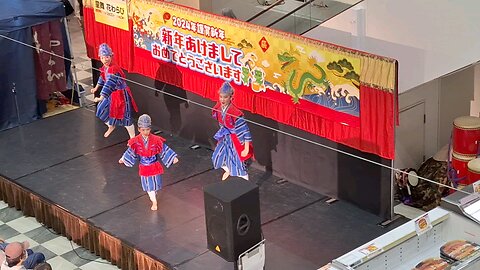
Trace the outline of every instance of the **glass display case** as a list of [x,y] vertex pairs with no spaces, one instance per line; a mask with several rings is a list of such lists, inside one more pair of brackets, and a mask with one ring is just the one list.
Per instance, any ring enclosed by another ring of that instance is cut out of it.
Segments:
[[[479,221],[475,219],[476,211],[480,209],[480,196],[474,193],[470,195],[462,192],[456,192],[442,200],[441,205],[418,218],[410,221],[395,229],[335,259],[330,263],[318,270],[347,270],[356,269],[360,270],[385,269],[393,270],[416,269],[448,269],[452,270],[465,269],[480,269],[480,226]],[[474,190],[468,186],[465,191],[470,192]]]

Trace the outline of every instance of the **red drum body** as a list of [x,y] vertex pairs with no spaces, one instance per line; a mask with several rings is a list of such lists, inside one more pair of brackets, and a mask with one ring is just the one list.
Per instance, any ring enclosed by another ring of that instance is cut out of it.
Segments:
[[480,158],[476,158],[468,162],[468,166],[467,164],[468,169],[468,173],[467,180],[465,184],[469,185],[479,180],[480,180]]
[[456,152],[453,152],[452,157],[452,166],[455,170],[457,174],[457,178],[464,178],[457,183],[462,184],[466,184],[467,180],[468,170],[468,163],[472,160],[476,158],[476,156],[474,155],[463,155]]
[[453,138],[453,151],[462,155],[477,155],[478,151],[478,143],[480,140],[480,118],[471,116],[463,116],[456,118],[454,121]]

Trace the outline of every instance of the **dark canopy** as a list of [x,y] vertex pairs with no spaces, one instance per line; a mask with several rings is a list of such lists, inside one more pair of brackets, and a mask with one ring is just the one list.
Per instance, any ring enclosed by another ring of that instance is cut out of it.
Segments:
[[65,16],[65,10],[62,2],[58,0],[9,0],[7,1],[0,1],[0,32],[11,32],[38,24],[56,19],[59,19]]
[[58,0],[6,0],[0,2],[0,130],[27,123],[39,118],[37,108],[35,67],[33,54],[34,50],[24,44],[33,45],[31,26],[62,18],[65,14],[65,10],[62,2]]

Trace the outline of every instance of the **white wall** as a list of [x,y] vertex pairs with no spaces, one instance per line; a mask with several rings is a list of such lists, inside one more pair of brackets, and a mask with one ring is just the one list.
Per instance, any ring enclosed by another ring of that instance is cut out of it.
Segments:
[[[427,158],[434,155],[440,147],[438,141],[438,130],[439,120],[438,122],[439,110],[440,80],[435,80],[416,87],[399,95],[399,110],[402,111],[406,108],[411,107],[421,102],[425,103],[425,109],[426,121],[424,129],[424,138],[419,138],[415,131],[411,131],[411,134],[406,134],[406,138],[399,137],[397,132],[396,143],[395,143],[397,147],[402,145],[402,142],[409,140],[421,140],[424,142],[417,144],[424,147],[422,155],[423,155]],[[396,160],[405,160],[411,158],[408,156],[400,156],[396,155]],[[401,165],[409,163],[404,161],[403,161]],[[416,164],[414,165],[418,166],[421,164]],[[402,167],[409,167],[407,166],[399,166]]]
[[470,108],[470,115],[480,117],[480,64],[477,64],[474,68],[474,100],[471,101]]
[[439,105],[440,109],[439,120],[439,146],[444,145],[449,143],[454,119],[460,116],[465,116],[470,115],[470,104],[474,97],[474,73],[475,67],[469,67],[467,69],[457,72],[446,77],[440,78],[440,86]]
[[[423,152],[419,157],[413,157],[416,161],[423,155],[427,158],[432,156],[445,145],[449,143],[453,125],[453,120],[460,116],[470,115],[470,110],[475,107],[471,106],[475,94],[480,94],[480,90],[476,87],[475,82],[479,80],[475,77],[475,73],[480,71],[480,65],[476,65],[465,69],[431,81],[404,92],[399,95],[399,103],[400,115],[404,109],[420,103],[425,103],[425,113],[426,117],[424,138],[419,138],[417,133],[413,130],[407,134],[397,133],[395,140],[397,149],[407,142],[411,144],[411,140],[419,140],[418,145],[424,147]],[[413,154],[419,153],[397,151],[395,167],[410,167],[403,164],[408,164]],[[420,164],[411,167],[419,168]],[[478,111],[480,108],[476,107]],[[423,139],[422,143],[419,142]]]
[[327,21],[321,26],[309,31],[305,36],[397,59],[399,63],[399,89],[400,93],[480,60],[480,25],[479,21],[480,7],[480,1],[473,0],[366,0],[363,3]]

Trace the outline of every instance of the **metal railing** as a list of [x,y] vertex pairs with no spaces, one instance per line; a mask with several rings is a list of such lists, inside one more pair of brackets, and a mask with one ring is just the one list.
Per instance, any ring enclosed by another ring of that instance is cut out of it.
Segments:
[[361,0],[346,8],[332,16],[324,20],[320,23],[311,27],[305,31],[299,34],[302,35],[303,35],[308,32],[322,24],[343,13],[348,10],[349,10],[354,7],[363,2],[365,1],[363,0]]
[[300,6],[292,10],[278,19],[266,26],[266,27],[270,27],[283,20],[288,17],[292,14],[308,5],[310,5],[314,0],[309,0]]
[[284,2],[286,0],[278,0],[272,4],[267,8],[261,11],[250,18],[245,21],[248,22],[249,22],[264,14],[276,6]]

